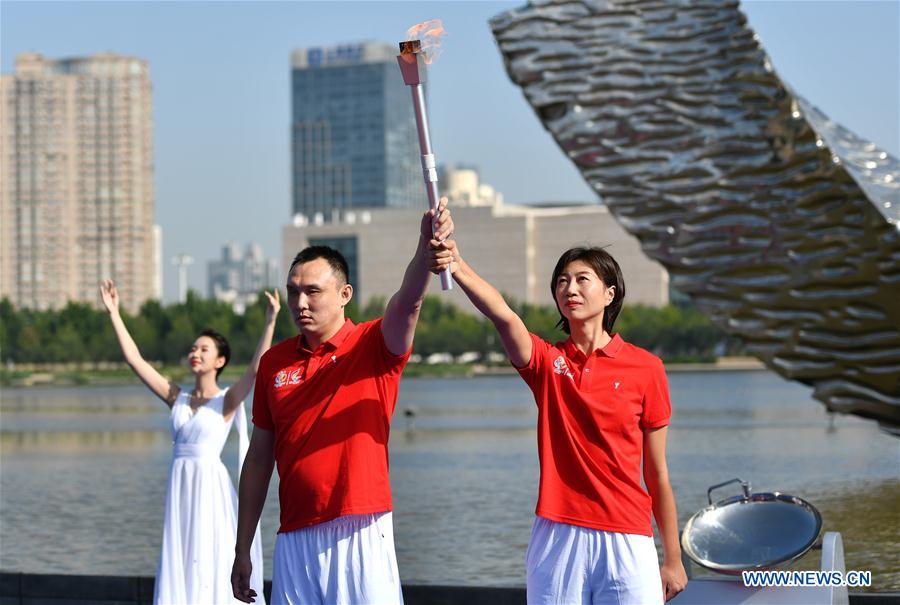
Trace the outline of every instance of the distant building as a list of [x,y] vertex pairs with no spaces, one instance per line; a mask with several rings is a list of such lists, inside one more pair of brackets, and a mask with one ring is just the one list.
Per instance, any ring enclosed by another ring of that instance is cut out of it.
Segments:
[[344,210],[364,208],[420,206],[424,193],[414,112],[409,89],[404,85],[397,63],[398,46],[378,43],[359,43],[330,47],[315,47],[295,50],[292,55],[292,155],[293,211],[313,219],[317,215],[326,215],[335,209]]
[[[563,251],[577,245],[605,246],[620,264],[626,281],[626,304],[643,304],[658,307],[669,303],[669,278],[662,266],[646,257],[640,247],[639,241],[624,230],[603,205],[518,206],[497,204],[492,206],[471,206],[453,207],[453,217],[462,254],[482,275],[503,293],[517,301],[552,306],[549,282],[556,262]],[[373,297],[389,298],[400,285],[404,271],[416,247],[422,208],[335,212],[326,219],[313,223],[298,215],[293,225],[283,227],[283,258],[289,261],[303,247],[313,244],[333,245],[346,253],[357,300],[363,306]],[[476,310],[457,286],[446,299],[471,313]],[[429,292],[440,293],[440,283],[435,280]]]
[[162,301],[163,291],[163,260],[162,228],[158,225],[154,225],[153,229],[154,249],[154,254],[153,263],[155,267],[155,279],[152,291],[151,298]]
[[503,197],[502,193],[495,191],[491,185],[480,182],[480,176],[478,171],[475,167],[453,166],[446,166],[441,169],[438,181],[441,195],[446,196],[451,207],[456,208],[464,206],[497,206],[503,204]]
[[255,302],[260,291],[276,287],[280,281],[276,260],[264,258],[261,247],[257,244],[249,244],[244,250],[234,241],[223,246],[222,259],[208,262],[208,289],[209,297],[230,303],[237,313],[243,313],[247,306]]
[[151,86],[148,63],[142,59],[108,53],[56,60],[46,59],[36,52],[17,55],[14,75],[0,75],[0,105],[2,109],[2,134],[0,146],[0,296],[9,297],[15,306],[42,309],[62,307],[69,299],[99,304],[98,285],[103,278],[115,279],[125,307],[134,312],[146,299],[159,298],[158,238],[154,230],[153,151]]

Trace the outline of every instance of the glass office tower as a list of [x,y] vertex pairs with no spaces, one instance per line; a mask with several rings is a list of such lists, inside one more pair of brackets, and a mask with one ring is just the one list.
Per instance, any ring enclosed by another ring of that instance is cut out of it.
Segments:
[[292,56],[292,141],[293,212],[312,217],[319,213],[327,217],[333,209],[428,206],[421,174],[420,156],[410,91],[403,83],[396,60],[398,49],[390,44],[364,43],[331,47],[317,47],[295,50]]

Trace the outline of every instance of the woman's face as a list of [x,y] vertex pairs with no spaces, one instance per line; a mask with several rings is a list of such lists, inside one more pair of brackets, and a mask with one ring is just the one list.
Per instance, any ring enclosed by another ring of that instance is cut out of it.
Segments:
[[214,340],[207,336],[200,336],[195,341],[188,352],[188,362],[193,374],[203,374],[211,371],[214,372],[224,365],[225,358],[219,355],[218,348]]
[[556,301],[562,314],[571,323],[582,323],[591,319],[602,318],[605,309],[613,300],[615,293],[615,287],[606,285],[589,264],[579,259],[568,264],[558,277],[555,286]]

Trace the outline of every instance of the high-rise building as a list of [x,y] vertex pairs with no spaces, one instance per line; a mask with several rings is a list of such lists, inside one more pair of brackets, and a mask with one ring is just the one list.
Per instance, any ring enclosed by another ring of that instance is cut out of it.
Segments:
[[230,242],[223,247],[221,259],[208,262],[208,291],[210,297],[230,303],[237,313],[243,313],[246,307],[256,301],[261,290],[277,287],[281,277],[278,273],[276,260],[266,259],[260,246],[254,243],[249,244],[244,251],[236,242]]
[[2,132],[0,142],[0,296],[9,297],[15,306],[41,309],[62,307],[69,299],[98,303],[98,283],[106,277],[116,280],[125,307],[135,311],[144,300],[158,296],[157,261],[154,210],[151,86],[147,61],[113,53],[51,61],[36,53],[18,54],[14,74],[0,76],[0,102],[2,106]]
[[396,60],[398,47],[375,42],[332,47],[318,47],[294,50],[292,57],[292,137],[293,212],[313,219],[317,215],[324,216],[332,211],[362,208],[423,206],[424,194],[415,119],[409,88],[403,83]]

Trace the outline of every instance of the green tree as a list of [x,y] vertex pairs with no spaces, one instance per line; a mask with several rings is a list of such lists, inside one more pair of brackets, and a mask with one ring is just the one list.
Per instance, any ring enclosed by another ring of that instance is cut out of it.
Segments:
[[[162,342],[163,334],[155,328],[152,318],[139,314],[132,318],[123,318],[144,359],[151,361],[160,361],[164,359]],[[111,324],[105,333],[115,340],[115,346],[116,360],[121,360],[122,356]]]
[[[121,360],[121,353],[106,312],[83,303],[70,303],[60,310],[41,311],[15,308],[6,298],[0,301],[0,360],[21,362],[44,362]],[[157,301],[147,301],[134,318],[123,313],[123,318],[145,359],[179,364],[201,329],[211,327],[225,334],[231,343],[233,363],[247,363],[252,356],[263,328],[267,300],[261,292],[254,304],[249,305],[242,316],[235,314],[230,306],[221,302],[202,299],[191,291],[185,303],[163,306]],[[625,305],[613,329],[631,342],[649,350],[669,361],[697,361],[714,359],[717,350],[732,354],[744,352],[740,339],[727,336],[691,304],[658,308],[636,305]],[[485,353],[503,350],[492,323],[482,317],[457,308],[440,295],[426,296],[421,311],[415,341],[415,351],[424,356],[438,352],[447,352],[456,355],[469,351]],[[552,343],[566,338],[565,334],[556,327],[560,315],[554,306],[522,304],[511,301],[511,306],[522,318],[529,330]],[[358,322],[369,320],[384,314],[385,298],[373,297],[361,308],[354,306],[348,308],[348,315]],[[275,328],[275,342],[295,336],[297,331],[284,300]]]
[[164,348],[162,360],[168,363],[178,363],[183,360],[186,356],[199,331],[194,325],[189,316],[182,312],[175,315],[171,319],[171,330],[163,337]]
[[379,317],[383,316],[387,302],[385,298],[380,296],[373,296],[369,300],[359,313],[360,320],[361,322],[370,321]]
[[17,335],[13,353],[15,361],[24,362],[41,362],[45,361],[45,357],[42,347],[42,343],[37,329],[32,325],[25,323],[19,331]]
[[56,329],[51,340],[45,347],[48,352],[49,360],[63,362],[80,362],[89,361],[89,351],[84,346],[83,336],[76,327],[70,324],[61,324]]
[[549,342],[556,342],[560,340],[565,340],[566,334],[557,326],[560,316],[555,307],[534,305],[525,303],[517,309],[518,313],[529,330]]
[[171,331],[171,319],[168,312],[168,308],[163,307],[158,300],[149,300],[142,305],[138,314],[132,319],[122,316],[130,330],[133,325],[132,334],[145,359],[159,361],[166,359],[166,353],[164,349],[164,336]]
[[8,298],[4,297],[0,302],[0,361],[14,361],[15,344],[22,326],[21,319],[21,315],[17,312]]

